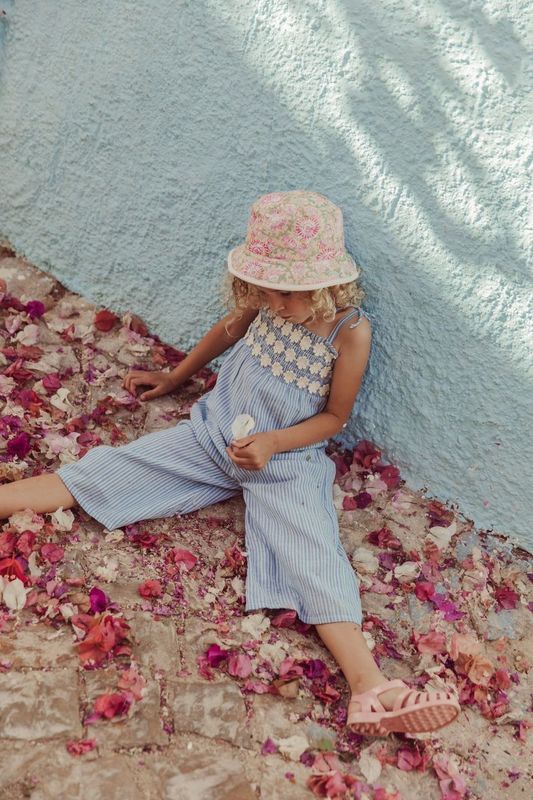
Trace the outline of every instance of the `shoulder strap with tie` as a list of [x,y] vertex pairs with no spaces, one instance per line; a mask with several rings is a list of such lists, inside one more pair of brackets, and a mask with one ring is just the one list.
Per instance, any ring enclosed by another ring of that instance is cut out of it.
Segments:
[[332,343],[343,325],[355,316],[359,316],[359,319],[353,324],[348,327],[352,328],[357,327],[363,319],[364,314],[360,308],[352,308],[352,310],[345,315],[337,324],[333,330],[327,338],[328,343]]

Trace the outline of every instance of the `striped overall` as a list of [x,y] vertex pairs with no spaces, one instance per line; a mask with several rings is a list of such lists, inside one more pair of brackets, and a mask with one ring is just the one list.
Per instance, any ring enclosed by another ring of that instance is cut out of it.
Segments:
[[257,424],[251,433],[293,426],[319,413],[326,405],[336,350],[332,344],[341,326],[356,318],[351,327],[360,324],[365,313],[360,309],[349,310],[326,339],[297,323],[286,321],[269,310],[261,309],[243,338],[236,343],[221,367],[215,387],[193,405],[190,418],[167,430],[150,433],[122,447],[98,446],[75,463],[63,466],[57,472],[80,506],[110,530],[139,520],[185,514],[242,493],[245,504],[245,531],[248,562],[246,586],[246,609],[294,609],[303,622],[316,624],[340,621],[362,622],[357,580],[339,537],[338,519],[331,495],[336,466],[325,452],[326,441],[274,455],[262,470],[248,470],[235,466],[225,451],[232,438],[231,424],[239,414],[250,414]]

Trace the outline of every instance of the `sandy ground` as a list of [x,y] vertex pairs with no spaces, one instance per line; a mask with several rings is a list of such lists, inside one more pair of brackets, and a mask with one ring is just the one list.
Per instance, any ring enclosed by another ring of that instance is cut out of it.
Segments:
[[[187,516],[149,521],[109,532],[82,511],[40,516],[29,511],[13,516],[0,530],[0,573],[4,576],[0,609],[0,798],[171,800],[297,800],[311,796],[384,800],[419,798],[524,798],[531,795],[528,670],[531,659],[531,558],[502,535],[476,529],[460,512],[410,489],[370,442],[359,442],[352,451],[330,450],[338,468],[334,494],[344,545],[359,576],[368,642],[387,676],[407,678],[412,686],[457,689],[463,709],[458,721],[434,734],[367,739],[345,730],[347,685],[313,630],[282,610],[243,614],[246,559],[242,500],[236,499]],[[206,369],[175,394],[142,405],[121,388],[122,378],[133,365],[151,369],[173,366],[184,355],[154,338],[131,314],[120,318],[97,309],[21,259],[5,244],[0,249],[0,276],[7,284],[7,293],[0,293],[0,474],[3,482],[58,468],[99,444],[117,445],[185,418],[194,400],[213,385],[216,376]]]

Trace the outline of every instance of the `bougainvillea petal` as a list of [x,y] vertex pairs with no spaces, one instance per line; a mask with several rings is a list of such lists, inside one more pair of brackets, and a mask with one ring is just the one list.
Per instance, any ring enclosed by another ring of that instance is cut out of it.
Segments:
[[8,579],[3,578],[2,601],[10,610],[17,611],[22,610],[26,603],[27,596],[23,581],[18,578]]
[[11,558],[8,558],[0,560],[0,575],[7,577],[17,578],[27,585],[29,581],[17,559]]
[[242,678],[246,678],[252,673],[252,662],[250,658],[247,654],[230,654],[228,661],[228,673],[233,676]]
[[95,739],[76,740],[71,740],[66,743],[66,748],[69,753],[74,756],[79,756],[91,751],[95,748],[97,743]]
[[210,646],[207,650],[204,655],[211,667],[218,667],[222,662],[227,660],[229,653],[228,651],[222,649],[219,645],[215,643]]
[[26,304],[25,308],[26,312],[30,317],[32,319],[36,319],[42,317],[45,312],[45,305],[40,301],[35,300],[31,300]]
[[142,583],[138,588],[139,595],[145,598],[157,597],[161,596],[163,592],[161,583],[157,580],[153,580],[149,579]]
[[89,592],[90,606],[92,613],[100,613],[106,610],[110,604],[110,598],[106,595],[104,591],[97,587],[93,587]]
[[283,628],[292,626],[296,620],[297,616],[296,611],[292,610],[288,610],[278,613],[271,621],[271,625],[275,627],[279,627]]
[[517,592],[507,586],[498,588],[495,592],[496,599],[501,608],[506,609],[516,609],[519,599]]
[[29,557],[33,550],[35,545],[36,537],[36,533],[32,531],[25,531],[20,535],[16,541],[16,548],[19,553],[27,558]]
[[175,564],[182,565],[185,570],[189,571],[193,569],[197,561],[197,557],[192,553],[184,549],[174,548],[169,554]]
[[94,704],[94,711],[100,718],[111,719],[118,716],[123,716],[127,714],[132,703],[132,698],[127,692],[119,692],[100,695],[96,700]]
[[62,560],[64,556],[65,549],[53,543],[48,543],[41,546],[40,551],[41,555],[50,563],[56,563]]
[[354,510],[358,508],[358,506],[356,498],[348,495],[343,498],[342,505],[343,510],[349,511]]
[[10,456],[15,456],[23,460],[27,456],[31,449],[30,439],[27,433],[21,432],[7,442],[7,451]]
[[263,743],[261,747],[261,754],[266,755],[278,752],[278,747],[271,738],[267,738]]
[[15,548],[16,534],[12,531],[5,531],[0,534],[0,558],[6,558],[12,556],[14,552]]
[[444,633],[432,630],[426,634],[419,634],[416,632],[413,633],[413,639],[417,648],[420,653],[429,653],[434,655],[445,651],[446,647],[446,637]]
[[144,694],[147,681],[136,669],[132,668],[122,672],[117,684],[118,689],[123,689],[132,694],[135,700],[140,701]]
[[384,526],[383,528],[376,530],[370,532],[366,538],[371,543],[381,548],[386,548],[396,550],[402,550],[402,545],[399,539],[393,534],[391,530]]
[[435,593],[435,587],[433,583],[425,581],[419,581],[415,587],[415,591],[416,597],[420,600],[427,600],[431,598]]
[[94,320],[94,325],[96,329],[102,332],[109,332],[120,319],[114,314],[106,309],[103,309],[96,313]]

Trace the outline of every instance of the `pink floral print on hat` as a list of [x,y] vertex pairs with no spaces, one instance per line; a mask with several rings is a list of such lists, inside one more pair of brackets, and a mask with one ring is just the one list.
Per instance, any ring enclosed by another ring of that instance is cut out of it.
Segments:
[[345,248],[342,211],[326,198],[318,193],[301,190],[292,191],[269,193],[252,204],[245,243],[231,250],[228,257],[228,270],[234,275],[250,283],[266,288],[289,291],[310,290],[353,281],[358,277],[359,269]]

